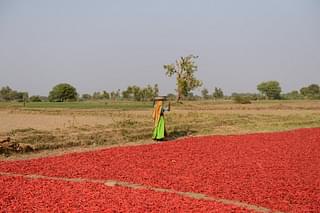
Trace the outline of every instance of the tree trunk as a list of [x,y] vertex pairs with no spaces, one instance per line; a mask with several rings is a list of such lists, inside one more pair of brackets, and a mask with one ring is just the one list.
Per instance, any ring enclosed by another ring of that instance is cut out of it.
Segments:
[[182,90],[180,85],[179,82],[181,78],[181,74],[179,73],[177,73],[177,80],[176,78],[177,82],[177,96],[176,101],[177,103],[181,103]]
[[181,93],[179,89],[178,89],[176,101],[178,103],[180,103],[181,99]]
[[177,95],[176,102],[178,103],[182,103],[183,91],[183,89],[182,88],[178,86],[177,91]]

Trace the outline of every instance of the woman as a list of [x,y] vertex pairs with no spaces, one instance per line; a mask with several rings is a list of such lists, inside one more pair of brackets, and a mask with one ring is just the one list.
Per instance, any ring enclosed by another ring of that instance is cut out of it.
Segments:
[[170,101],[168,106],[166,109],[163,105],[163,102],[164,98],[160,98],[160,97],[155,99],[155,105],[153,113],[154,127],[152,139],[155,140],[162,140],[165,138],[166,134],[165,124],[164,115],[164,111],[170,111]]

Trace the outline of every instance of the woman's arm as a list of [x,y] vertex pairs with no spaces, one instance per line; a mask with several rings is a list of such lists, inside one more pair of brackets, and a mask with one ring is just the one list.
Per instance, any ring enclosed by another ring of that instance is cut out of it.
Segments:
[[171,106],[170,102],[169,102],[167,107],[163,107],[162,110],[163,108],[163,112],[166,111],[170,111],[170,106],[171,108],[170,104]]

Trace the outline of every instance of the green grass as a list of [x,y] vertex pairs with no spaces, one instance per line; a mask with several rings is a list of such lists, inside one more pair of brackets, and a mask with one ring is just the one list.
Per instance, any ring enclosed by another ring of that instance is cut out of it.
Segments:
[[33,108],[40,109],[48,109],[46,108],[52,109],[56,108],[59,109],[106,109],[129,110],[136,110],[152,108],[153,107],[152,102],[145,102],[117,101],[113,101],[97,102],[90,101],[86,102],[28,102],[24,107],[24,103],[12,102],[0,102],[0,108],[8,108],[35,109]]
[[[252,104],[236,104],[231,100],[220,100],[216,101],[210,100],[204,101],[184,101],[183,104],[172,102],[172,107],[176,109],[199,110],[203,110],[220,109],[224,110],[237,109],[243,110],[244,109],[290,109],[294,108],[299,109],[320,109],[320,100],[268,100],[252,101]],[[23,109],[103,109],[126,110],[139,110],[150,109],[153,107],[153,103],[149,101],[148,102],[126,101],[116,101],[108,100],[106,101],[94,101],[72,102],[28,102],[24,107],[24,104],[20,102],[0,102],[0,108],[7,108],[12,109],[16,108]]]

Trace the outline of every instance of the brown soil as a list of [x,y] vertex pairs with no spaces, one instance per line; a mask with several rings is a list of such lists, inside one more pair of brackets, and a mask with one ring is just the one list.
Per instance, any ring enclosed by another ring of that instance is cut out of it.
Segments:
[[113,122],[112,118],[108,116],[104,116],[98,115],[100,116],[84,115],[58,115],[36,114],[32,114],[20,112],[13,112],[9,110],[0,110],[0,133],[8,132],[15,129],[23,129],[30,128],[40,130],[53,130],[58,128],[60,129],[64,129],[69,127],[87,125],[91,126],[102,125],[108,125]]

